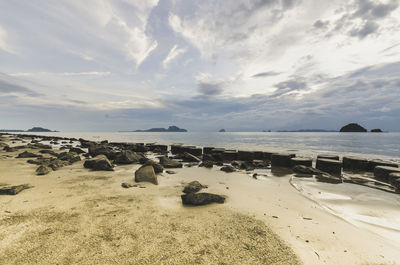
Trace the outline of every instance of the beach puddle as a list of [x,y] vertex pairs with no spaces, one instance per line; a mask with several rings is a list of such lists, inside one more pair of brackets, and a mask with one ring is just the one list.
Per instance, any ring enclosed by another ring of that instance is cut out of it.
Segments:
[[305,196],[316,202],[322,207],[331,213],[342,218],[350,223],[389,239],[393,242],[400,244],[400,195],[379,190],[359,185],[347,183],[333,184],[318,182],[313,178],[300,178],[293,176],[290,183]]

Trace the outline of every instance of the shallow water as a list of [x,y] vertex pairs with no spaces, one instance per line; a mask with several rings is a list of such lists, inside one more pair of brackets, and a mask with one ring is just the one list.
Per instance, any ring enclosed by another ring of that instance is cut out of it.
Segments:
[[332,214],[336,215],[357,226],[375,233],[389,239],[393,242],[400,244],[400,198],[399,194],[390,193],[358,185],[347,183],[333,184],[318,182],[313,178],[304,178],[292,177],[291,184],[304,195],[317,203]]
[[368,157],[380,157],[388,159],[400,160],[400,133],[320,133],[295,133],[273,132],[227,132],[223,133],[211,132],[164,133],[114,132],[58,132],[56,133],[32,133],[35,134],[50,135],[81,138],[98,141],[101,140],[106,140],[118,142],[135,142],[169,144],[176,143],[181,143],[189,145],[221,147],[225,148],[258,151],[283,151],[290,150],[302,155],[311,156],[315,157],[317,153],[358,154]]

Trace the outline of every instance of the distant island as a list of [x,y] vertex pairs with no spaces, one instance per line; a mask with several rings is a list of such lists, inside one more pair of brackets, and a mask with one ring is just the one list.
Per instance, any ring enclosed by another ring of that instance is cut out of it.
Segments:
[[380,129],[378,128],[376,129],[372,129],[371,132],[378,133],[384,132]]
[[224,129],[220,129],[219,132],[226,132],[226,130]]
[[180,128],[176,126],[169,126],[168,129],[162,128],[153,128],[146,130],[137,130],[133,132],[187,132],[187,130],[185,129]]
[[280,130],[276,132],[337,132],[336,130],[332,130],[316,129],[302,129],[298,130]]
[[367,130],[363,127],[360,125],[356,123],[352,123],[348,124],[344,126],[340,129],[340,132],[367,132]]
[[58,131],[53,131],[45,128],[39,127],[33,127],[33,128],[26,130],[17,130],[13,129],[7,130],[9,129],[4,129],[0,130],[0,132],[56,132]]

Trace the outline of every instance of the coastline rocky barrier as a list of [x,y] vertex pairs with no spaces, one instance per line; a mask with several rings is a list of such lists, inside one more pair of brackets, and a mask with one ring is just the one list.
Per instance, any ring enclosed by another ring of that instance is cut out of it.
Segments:
[[[335,184],[347,182],[363,185],[387,191],[400,193],[400,170],[399,165],[390,161],[376,160],[369,160],[361,157],[345,156],[341,158],[335,154],[320,154],[315,159],[307,157],[298,157],[294,152],[282,152],[278,153],[262,151],[234,150],[214,147],[201,147],[178,144],[167,145],[150,143],[130,143],[101,141],[97,142],[88,140],[63,137],[23,134],[13,134],[1,133],[0,138],[0,148],[7,153],[18,153],[16,159],[26,159],[27,162],[38,166],[36,171],[37,175],[44,175],[63,167],[84,160],[83,166],[89,170],[112,171],[119,165],[134,164],[142,164],[140,168],[136,170],[133,177],[135,182],[148,182],[158,185],[158,175],[164,172],[171,174],[171,169],[196,166],[208,168],[219,167],[221,171],[228,173],[238,171],[253,172],[253,178],[257,178],[254,170],[262,169],[267,170],[287,170],[296,177],[314,177],[318,181]],[[200,205],[216,202],[223,203],[226,199],[215,194],[191,192],[181,196],[183,204]],[[134,187],[136,185],[123,183],[125,188]],[[15,195],[24,189],[16,189]]]

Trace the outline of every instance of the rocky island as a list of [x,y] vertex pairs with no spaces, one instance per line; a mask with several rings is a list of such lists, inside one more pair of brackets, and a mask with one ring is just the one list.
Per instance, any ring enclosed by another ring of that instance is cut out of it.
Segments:
[[340,129],[340,132],[367,132],[367,130],[363,127],[360,125],[356,123],[351,123],[344,126]]
[[146,130],[137,130],[134,132],[187,132],[187,130],[185,129],[180,128],[176,126],[169,126],[167,129],[163,128],[153,128]]

